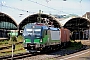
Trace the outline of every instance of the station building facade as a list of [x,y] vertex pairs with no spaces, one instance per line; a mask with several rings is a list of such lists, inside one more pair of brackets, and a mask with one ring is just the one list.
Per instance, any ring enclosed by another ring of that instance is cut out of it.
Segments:
[[[33,14],[28,16],[21,21],[20,24],[17,25],[17,24],[13,18],[8,15],[4,13],[1,13],[0,11],[0,37],[3,38],[1,37],[7,38],[5,37],[10,37],[10,35],[17,35],[15,36],[22,34],[23,30],[23,29],[25,26],[26,25],[29,23],[33,23],[38,22],[44,23],[45,19],[47,19],[49,24],[51,24],[51,21],[53,23],[54,27],[56,27],[63,28],[61,27],[69,29],[71,31],[72,35],[72,39],[85,39],[86,38],[84,34],[83,33],[84,31],[89,29],[90,27],[90,20],[86,18],[81,17],[77,17],[60,20],[57,18],[53,16],[46,14],[40,14],[40,16],[37,12],[37,14]],[[40,20],[42,21],[39,21]]]
[[[82,17],[75,17],[71,18],[70,16],[70,18],[63,20],[60,21],[61,25],[65,28],[69,29],[71,32],[71,36],[73,40],[81,40],[90,38],[89,35],[90,37],[89,29],[90,31],[89,27],[90,29],[90,20]],[[88,33],[88,34],[87,35],[87,33]]]
[[[6,38],[10,36],[10,33],[14,31],[17,30],[17,24],[13,18],[12,18],[8,15],[4,13],[0,12],[0,38]],[[13,34],[14,33],[12,33],[12,34]]]

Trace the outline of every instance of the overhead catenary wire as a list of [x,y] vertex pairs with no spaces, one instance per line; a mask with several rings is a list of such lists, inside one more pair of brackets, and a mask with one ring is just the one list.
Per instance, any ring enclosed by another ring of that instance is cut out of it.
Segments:
[[[71,14],[63,11],[60,11],[61,10],[55,9],[56,8],[51,7],[32,0],[28,0],[28,1],[38,4],[38,5],[41,5],[41,6],[47,7],[47,8],[60,12],[60,13],[62,12],[66,14]],[[11,9],[15,9],[15,10],[23,11],[23,12],[27,12],[27,13],[35,13],[35,12],[32,12],[27,10],[24,10],[24,9],[19,9],[20,8],[12,7],[12,6],[9,6],[5,4],[4,6],[3,4],[0,4],[1,5],[1,8],[3,6],[3,7],[11,8]],[[79,1],[82,2],[82,0]],[[50,0],[50,1],[52,1]],[[63,1],[64,1],[64,0]],[[66,1],[66,0],[65,0]]]
[[69,14],[69,13],[62,11],[59,10],[52,7],[47,6],[38,2],[31,0],[27,0],[29,1],[37,4],[45,7],[53,10],[57,11],[61,13],[62,12],[68,14]]
[[4,7],[13,9],[25,12],[30,13],[34,13],[36,12],[27,11],[29,10],[20,9],[15,7],[9,6],[5,4],[6,5],[0,4],[1,7]]
[[81,14],[83,13],[82,6],[82,0],[80,0],[80,2]]
[[82,1],[83,0],[80,0],[80,4]]

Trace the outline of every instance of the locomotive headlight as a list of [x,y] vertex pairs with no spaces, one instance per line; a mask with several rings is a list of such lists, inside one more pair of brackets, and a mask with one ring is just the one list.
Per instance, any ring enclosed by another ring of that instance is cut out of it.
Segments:
[[42,42],[42,39],[40,39],[40,42]]
[[24,38],[23,42],[26,42]]
[[25,41],[26,40],[22,41],[25,42]]

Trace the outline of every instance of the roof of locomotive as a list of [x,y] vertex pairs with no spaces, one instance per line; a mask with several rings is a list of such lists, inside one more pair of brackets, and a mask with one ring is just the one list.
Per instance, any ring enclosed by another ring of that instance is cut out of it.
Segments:
[[41,28],[47,30],[61,30],[59,28],[51,27],[48,26],[44,24],[40,23],[31,23],[33,24],[28,24],[24,27],[27,28],[32,28],[32,26],[36,26],[33,28]]
[[27,28],[40,28],[45,25],[42,24],[32,23],[28,24],[24,27]]
[[51,27],[49,27],[49,30],[59,30],[59,28]]
[[43,29],[50,30],[61,30],[59,28],[51,27],[46,26],[42,26]]

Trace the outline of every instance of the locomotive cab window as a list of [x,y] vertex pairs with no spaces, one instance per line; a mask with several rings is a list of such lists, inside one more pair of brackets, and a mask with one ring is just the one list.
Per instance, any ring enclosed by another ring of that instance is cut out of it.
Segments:
[[26,29],[26,32],[30,35],[32,35],[33,31],[32,29]]
[[41,29],[35,29],[34,32],[36,35],[40,35],[41,31]]

